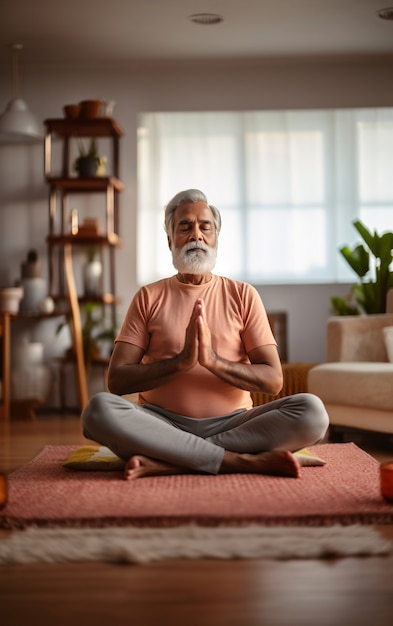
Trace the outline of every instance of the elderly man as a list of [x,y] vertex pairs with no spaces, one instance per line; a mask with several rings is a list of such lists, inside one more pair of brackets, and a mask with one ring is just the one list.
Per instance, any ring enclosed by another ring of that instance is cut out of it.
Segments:
[[[116,341],[108,371],[108,386],[111,393],[103,392],[92,397],[81,416],[85,436],[106,446],[126,462],[125,479],[155,475],[193,472],[208,473],[261,473],[297,477],[299,473],[299,462],[292,452],[321,440],[328,428],[328,416],[320,399],[310,394],[299,394],[276,400],[253,408],[250,391],[262,391],[276,396],[282,386],[282,370],[276,344],[259,294],[251,285],[213,274],[221,221],[219,210],[208,203],[206,196],[198,190],[187,190],[177,194],[165,208],[165,224],[169,246],[177,274],[141,288],[133,298]],[[133,403],[123,395],[139,392],[139,403]]]

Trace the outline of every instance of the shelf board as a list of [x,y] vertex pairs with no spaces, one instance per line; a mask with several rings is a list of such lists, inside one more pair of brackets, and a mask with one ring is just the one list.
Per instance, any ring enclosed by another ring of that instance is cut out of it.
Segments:
[[103,177],[98,176],[89,178],[71,177],[66,178],[62,177],[57,177],[47,176],[46,180],[49,185],[54,188],[69,192],[80,193],[104,192],[107,191],[108,187],[112,187],[119,192],[123,191],[125,188],[124,184],[116,176]]
[[47,242],[53,245],[63,245],[71,243],[72,245],[89,246],[93,245],[104,246],[111,246],[122,247],[122,239],[115,233],[111,233],[107,235],[89,235],[79,234],[71,235],[73,234],[63,235],[47,235]]
[[[107,357],[93,356],[88,362],[93,366],[102,366],[107,367],[109,364],[111,358]],[[58,357],[57,360],[61,365],[71,364],[75,363],[76,359],[75,356],[67,354],[67,355],[62,357]]]
[[44,122],[48,132],[52,132],[61,137],[121,137],[124,133],[122,129],[114,119],[102,117],[104,118],[80,119],[69,119],[65,118],[53,119],[46,119]]
[[[117,304],[121,302],[119,298],[114,295],[110,293],[105,293],[100,296],[95,297],[93,296],[78,296],[78,302],[83,306],[84,304],[93,303],[98,305],[107,304]],[[53,299],[59,302],[64,301],[68,301],[68,295],[52,295]],[[70,311],[63,311],[63,314],[68,314]]]
[[67,314],[67,310],[63,309],[61,310],[56,310],[52,312],[48,313],[44,312],[34,312],[20,311],[16,314],[14,314],[11,316],[15,319],[30,320],[34,320],[38,321],[40,320],[49,319],[62,316]]
[[110,293],[104,293],[101,297],[87,296],[78,296],[78,300],[81,305],[89,303],[104,304],[112,304],[121,302],[117,297]]

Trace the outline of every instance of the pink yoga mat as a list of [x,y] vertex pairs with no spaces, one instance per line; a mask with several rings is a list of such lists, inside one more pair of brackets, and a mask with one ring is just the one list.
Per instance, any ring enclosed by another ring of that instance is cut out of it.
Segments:
[[135,481],[124,481],[121,472],[92,472],[67,470],[61,465],[78,446],[47,446],[35,459],[9,476],[9,502],[0,513],[0,528],[22,528],[33,525],[44,526],[122,526],[127,525],[164,527],[190,523],[212,526],[226,524],[309,525],[393,523],[393,504],[386,503],[380,494],[379,477],[379,463],[352,443],[340,444],[326,444],[310,447],[310,451],[327,461],[325,466],[302,468],[300,479],[268,476],[237,474],[213,476],[192,474],[143,478]]

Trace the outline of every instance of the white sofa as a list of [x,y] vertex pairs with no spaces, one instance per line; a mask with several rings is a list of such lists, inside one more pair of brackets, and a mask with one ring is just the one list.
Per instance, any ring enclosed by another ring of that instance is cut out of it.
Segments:
[[379,315],[331,317],[327,324],[326,352],[327,362],[313,367],[308,374],[308,391],[320,397],[326,406],[332,426],[347,427],[377,432],[393,434],[393,290],[389,294],[389,313]]

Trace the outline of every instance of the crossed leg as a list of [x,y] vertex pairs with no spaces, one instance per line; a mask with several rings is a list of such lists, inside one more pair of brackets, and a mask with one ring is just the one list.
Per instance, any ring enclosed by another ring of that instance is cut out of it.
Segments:
[[212,420],[196,420],[162,411],[158,412],[154,406],[139,407],[122,398],[102,391],[90,400],[82,415],[85,436],[107,446],[120,457],[126,460],[125,478],[129,480],[149,476],[198,472],[215,474],[220,473],[254,473],[297,477],[299,473],[299,462],[290,451],[299,449],[319,440],[325,434],[328,424],[328,417],[321,400],[309,394],[302,394],[274,401],[268,405]]

